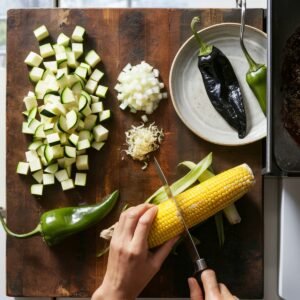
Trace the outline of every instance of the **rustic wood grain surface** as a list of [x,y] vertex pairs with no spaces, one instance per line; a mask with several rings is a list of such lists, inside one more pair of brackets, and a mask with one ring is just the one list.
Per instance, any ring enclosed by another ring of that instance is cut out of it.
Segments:
[[[109,9],[51,9],[37,10],[10,10],[8,14],[7,73],[7,202],[8,224],[11,229],[20,232],[27,232],[35,227],[42,212],[54,208],[98,201],[104,196],[116,189],[120,190],[121,198],[114,212],[97,227],[75,236],[52,248],[48,248],[39,236],[27,240],[7,239],[7,293],[11,296],[55,296],[89,297],[102,280],[106,267],[107,255],[97,260],[95,255],[104,245],[99,238],[99,231],[117,220],[124,203],[137,204],[142,202],[159,187],[160,181],[152,164],[143,172],[140,164],[127,158],[123,160],[121,151],[124,141],[124,133],[131,125],[140,123],[140,116],[120,111],[113,88],[119,72],[129,62],[135,64],[145,60],[160,70],[161,78],[168,89],[168,79],[171,63],[181,44],[191,35],[189,27],[191,18],[196,15],[200,15],[203,27],[222,22],[239,22],[240,18],[239,10],[231,10]],[[63,193],[58,185],[46,189],[45,196],[39,199],[30,195],[30,186],[32,178],[19,176],[15,173],[17,162],[24,159],[24,154],[29,140],[21,131],[23,105],[22,100],[25,94],[33,88],[28,78],[28,70],[23,61],[30,50],[38,52],[38,44],[32,32],[40,24],[45,24],[54,40],[61,31],[70,35],[75,25],[81,25],[87,29],[87,48],[92,48],[101,54],[103,61],[100,67],[106,73],[104,83],[110,87],[109,97],[105,100],[105,106],[112,109],[113,118],[106,124],[110,131],[109,140],[101,153],[91,151],[91,170],[89,171],[87,187]],[[227,284],[234,294],[242,298],[262,298],[263,276],[262,186],[261,168],[262,144],[259,142],[240,147],[228,147],[213,145],[199,138],[189,131],[176,115],[170,99],[162,101],[157,111],[149,118],[165,130],[166,137],[157,156],[171,183],[183,173],[175,167],[181,160],[191,160],[197,162],[211,150],[214,154],[214,168],[218,172],[238,164],[246,162],[253,168],[257,183],[250,193],[237,203],[242,219],[242,223],[232,227],[225,222],[226,241],[224,247],[220,249],[213,218],[194,230],[201,242],[199,246],[200,253],[206,258],[209,265],[217,271],[219,280]],[[170,255],[160,271],[142,293],[143,297],[188,297],[187,277],[191,274],[190,262],[184,249],[178,249],[178,256]],[[258,28],[262,28],[262,10],[248,10],[247,23]]]

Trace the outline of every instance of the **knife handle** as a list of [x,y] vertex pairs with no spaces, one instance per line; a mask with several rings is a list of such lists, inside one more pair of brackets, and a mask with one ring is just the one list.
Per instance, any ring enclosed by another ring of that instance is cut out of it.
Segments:
[[195,277],[203,292],[204,293],[203,285],[202,283],[201,276],[202,272],[209,268],[208,267],[204,258],[202,258],[195,261],[195,268],[194,277]]

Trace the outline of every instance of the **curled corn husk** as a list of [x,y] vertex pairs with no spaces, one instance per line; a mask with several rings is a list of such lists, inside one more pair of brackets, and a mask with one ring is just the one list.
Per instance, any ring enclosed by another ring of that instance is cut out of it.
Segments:
[[106,240],[110,240],[112,237],[115,227],[118,224],[116,223],[114,224],[108,228],[101,231],[100,236],[102,238]]

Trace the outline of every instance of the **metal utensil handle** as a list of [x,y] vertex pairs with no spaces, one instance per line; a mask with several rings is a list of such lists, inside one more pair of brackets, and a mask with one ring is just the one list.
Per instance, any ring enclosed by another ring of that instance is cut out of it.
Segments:
[[194,262],[195,266],[194,278],[196,279],[198,283],[201,288],[203,295],[205,294],[205,293],[202,280],[201,277],[202,273],[208,268],[206,263],[205,259],[201,258],[201,259]]
[[200,258],[200,259],[195,261],[194,263],[194,267],[195,271],[194,272],[194,276],[199,284],[201,287],[203,291],[203,286],[202,282],[201,277],[202,272],[208,269],[207,263],[206,262],[204,258]]
[[246,14],[246,0],[241,0],[239,4],[240,4],[241,10],[241,18],[240,35],[240,44],[244,52],[246,52],[248,55],[248,52],[245,46],[243,41],[244,35],[245,22]]

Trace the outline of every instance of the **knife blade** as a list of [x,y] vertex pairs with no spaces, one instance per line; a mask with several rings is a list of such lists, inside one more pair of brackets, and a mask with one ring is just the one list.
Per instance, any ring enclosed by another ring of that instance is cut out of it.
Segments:
[[207,269],[207,265],[205,259],[200,257],[199,253],[194,242],[187,225],[185,221],[184,214],[171,189],[169,185],[166,177],[156,158],[154,156],[154,161],[156,169],[160,179],[162,182],[166,193],[168,197],[169,198],[173,201],[177,209],[178,214],[181,220],[184,230],[183,234],[184,240],[185,245],[191,258],[194,265],[194,275],[198,281],[200,283],[201,283],[201,279],[200,277],[202,272]]

